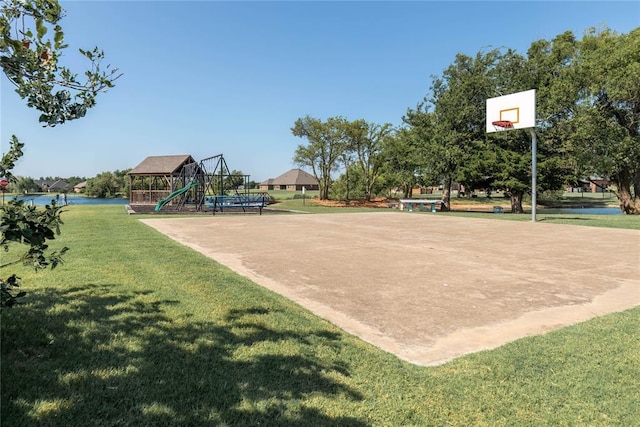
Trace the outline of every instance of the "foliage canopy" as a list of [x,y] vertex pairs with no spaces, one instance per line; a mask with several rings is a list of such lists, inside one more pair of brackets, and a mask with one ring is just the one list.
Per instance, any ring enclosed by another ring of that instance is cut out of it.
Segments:
[[111,69],[110,64],[103,68],[101,63],[105,54],[96,47],[90,50],[79,49],[79,53],[90,61],[90,66],[82,78],[61,63],[62,52],[68,47],[64,40],[64,32],[59,22],[63,17],[63,10],[56,0],[3,0],[0,9],[0,65],[5,75],[14,86],[20,97],[26,100],[27,106],[34,108],[41,112],[39,120],[44,126],[55,126],[77,118],[84,117],[88,109],[95,106],[97,94],[114,86],[113,82],[121,76],[117,68]]

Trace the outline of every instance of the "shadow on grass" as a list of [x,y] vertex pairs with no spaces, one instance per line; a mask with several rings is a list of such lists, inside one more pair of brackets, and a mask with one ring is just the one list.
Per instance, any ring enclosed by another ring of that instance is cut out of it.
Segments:
[[353,403],[362,399],[361,395],[339,380],[349,375],[349,368],[327,357],[316,356],[316,346],[321,343],[325,351],[339,353],[341,344],[337,334],[323,329],[306,333],[269,327],[279,314],[266,307],[252,307],[245,310],[231,310],[223,318],[208,322],[191,322],[187,315],[169,317],[165,312],[178,301],[155,301],[152,293],[122,293],[118,286],[88,285],[82,288],[30,293],[30,304],[2,313],[2,421],[8,425],[101,425],[210,425],[365,426],[365,422],[349,416],[329,416],[307,402],[336,399]]
[[542,217],[536,220],[540,221],[538,222],[551,221],[590,221],[594,220],[592,218],[578,217],[571,217],[567,216],[565,217],[561,217],[545,216],[547,217]]

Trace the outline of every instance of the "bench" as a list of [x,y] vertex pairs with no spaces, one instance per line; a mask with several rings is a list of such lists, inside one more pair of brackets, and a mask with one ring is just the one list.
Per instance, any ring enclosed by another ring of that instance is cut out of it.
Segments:
[[261,215],[264,207],[268,206],[269,202],[269,198],[262,195],[236,195],[234,196],[219,195],[215,196],[209,196],[205,198],[205,206],[212,209],[213,215],[217,211],[223,212],[226,209],[242,209],[245,213],[247,208],[252,209],[258,209]]
[[430,205],[430,212],[437,212],[436,206],[439,204],[443,204],[442,200],[415,199],[400,199],[399,202],[400,210],[404,210],[405,206],[409,212],[412,212],[415,204],[421,212],[425,210],[425,205]]

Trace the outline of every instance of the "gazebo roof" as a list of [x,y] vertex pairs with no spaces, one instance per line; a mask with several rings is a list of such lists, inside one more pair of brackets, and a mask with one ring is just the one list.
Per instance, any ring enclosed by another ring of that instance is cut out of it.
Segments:
[[150,156],[145,159],[128,173],[131,175],[150,175],[171,174],[177,172],[186,164],[196,162],[190,155],[169,155],[167,156]]

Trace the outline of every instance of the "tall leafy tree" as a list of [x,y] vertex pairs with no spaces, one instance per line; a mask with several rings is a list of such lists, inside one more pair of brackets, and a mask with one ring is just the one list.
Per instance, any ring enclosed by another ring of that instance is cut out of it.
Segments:
[[373,188],[380,173],[383,162],[382,149],[382,143],[384,139],[389,137],[393,131],[392,124],[386,123],[381,125],[373,123],[369,123],[361,119],[348,124],[348,144],[355,154],[364,182],[366,200],[370,201],[372,197]]
[[332,174],[338,167],[338,160],[348,148],[347,128],[348,122],[344,117],[330,117],[324,122],[319,119],[307,116],[297,119],[291,130],[294,136],[307,139],[307,144],[297,146],[294,156],[294,162],[301,166],[310,168],[320,184],[319,199],[324,200],[328,199],[332,178]]
[[[553,91],[546,87],[556,81],[547,77],[563,71],[566,66],[566,58],[571,49],[571,37],[560,37],[552,42],[539,43],[533,50],[533,58],[525,58],[511,49],[496,49],[486,52],[479,52],[473,57],[458,53],[454,62],[433,82],[431,95],[414,110],[409,110],[404,120],[424,142],[427,153],[425,167],[427,172],[437,175],[443,183],[443,199],[445,209],[449,208],[451,183],[455,180],[465,185],[468,189],[497,186],[504,189],[511,199],[512,212],[523,213],[523,196],[531,192],[531,138],[529,132],[515,131],[487,136],[484,129],[486,99],[493,97],[543,86],[542,94],[549,99],[545,105],[554,105],[554,109],[542,108],[543,114],[548,115],[544,128],[540,129],[542,136],[538,152],[538,190],[557,189],[572,176],[572,165],[567,156],[566,144],[559,142],[566,133],[559,132],[553,124],[559,121],[570,103],[572,91],[567,91],[565,86],[560,85]],[[553,101],[563,100],[561,104]]]
[[594,175],[601,175],[612,179],[623,213],[640,214],[640,197],[637,190],[640,186],[640,97],[640,28],[621,36],[607,29],[600,31],[590,28],[579,41],[571,31],[560,34],[551,40],[536,40],[528,50],[526,62],[519,72],[510,71],[504,74],[524,88],[536,87],[538,124],[536,131],[539,135],[538,154],[538,190],[557,189],[569,182]]
[[119,184],[115,176],[110,172],[102,172],[95,177],[88,179],[85,190],[85,195],[100,198],[108,198],[113,197],[118,190]]
[[485,138],[484,133],[484,104],[486,99],[493,91],[492,72],[500,56],[498,49],[479,53],[472,57],[462,54],[456,55],[454,62],[445,69],[441,77],[435,78],[431,87],[431,92],[415,110],[409,110],[403,119],[406,124],[414,130],[414,135],[422,139],[426,153],[425,158],[425,168],[430,174],[435,175],[443,182],[443,209],[450,210],[450,191],[453,180],[466,179],[461,173],[460,165],[471,165],[482,152],[482,142]]
[[390,190],[401,189],[404,198],[411,197],[412,189],[419,183],[424,172],[425,159],[424,140],[417,133],[416,129],[406,126],[400,128],[395,132],[382,140],[382,151],[383,165],[381,169],[381,179],[386,187]]
[[536,99],[538,146],[538,191],[557,190],[578,180],[576,163],[570,141],[573,129],[570,119],[574,116],[574,108],[580,92],[580,78],[573,69],[572,65],[578,41],[572,32],[568,31],[558,35],[551,40],[540,40],[533,42],[527,52],[526,66],[523,74],[526,88],[536,88]]
[[615,183],[615,190],[622,212],[629,214],[640,214],[640,27],[627,34],[618,34],[608,29],[601,30],[589,29],[578,45],[572,65],[580,83],[579,96],[572,122],[574,133],[571,140],[577,160],[581,169],[586,175],[596,174],[608,177]]
[[579,42],[570,30],[551,39],[533,42],[525,58],[511,49],[480,52],[474,57],[458,54],[453,63],[433,82],[430,95],[414,110],[409,110],[403,119],[408,128],[406,135],[423,141],[425,152],[423,170],[428,174],[435,174],[444,184],[443,202],[449,207],[450,184],[455,179],[471,187],[481,184],[502,187],[510,195],[513,212],[522,212],[522,197],[531,192],[531,139],[528,132],[516,131],[484,136],[484,103],[487,98],[537,88],[537,116],[538,152],[537,191],[555,190],[585,174],[605,175],[613,180],[622,211],[626,213],[640,213],[640,60],[640,28],[622,36],[607,29],[601,31],[589,30]]
[[102,172],[95,177],[87,180],[87,183],[85,191],[86,195],[101,198],[110,198],[115,197],[118,195],[129,194],[129,184],[128,173],[130,169],[121,171],[119,170],[112,172]]

